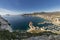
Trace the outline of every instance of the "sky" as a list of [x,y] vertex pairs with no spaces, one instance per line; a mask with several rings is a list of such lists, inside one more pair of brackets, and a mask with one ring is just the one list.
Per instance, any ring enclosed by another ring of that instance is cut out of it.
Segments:
[[35,12],[47,12],[60,11],[60,0],[0,0],[0,13],[1,15],[8,14],[14,14],[12,15],[17,14],[30,13]]

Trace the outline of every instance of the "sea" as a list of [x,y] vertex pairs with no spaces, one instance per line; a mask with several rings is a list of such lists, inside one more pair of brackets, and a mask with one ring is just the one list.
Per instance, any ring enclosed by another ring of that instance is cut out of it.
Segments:
[[16,15],[8,15],[10,16],[4,15],[6,16],[1,16],[11,24],[11,28],[14,30],[25,30],[29,29],[29,24],[31,21],[36,28],[36,26],[41,27],[49,25],[47,24],[37,24],[44,21],[47,21],[45,19],[38,17],[32,16],[28,16]]

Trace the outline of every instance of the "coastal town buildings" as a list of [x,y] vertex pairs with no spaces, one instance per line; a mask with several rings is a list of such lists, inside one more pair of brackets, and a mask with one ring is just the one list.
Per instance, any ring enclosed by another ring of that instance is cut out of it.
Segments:
[[31,22],[30,21],[29,26],[30,27],[27,31],[27,32],[34,33],[38,33],[46,31],[49,31],[55,33],[60,34],[60,27],[56,25],[51,25],[44,27],[39,27],[35,26],[37,27],[33,26],[33,23]]
[[52,19],[52,23],[56,25],[60,26],[60,17],[55,17]]

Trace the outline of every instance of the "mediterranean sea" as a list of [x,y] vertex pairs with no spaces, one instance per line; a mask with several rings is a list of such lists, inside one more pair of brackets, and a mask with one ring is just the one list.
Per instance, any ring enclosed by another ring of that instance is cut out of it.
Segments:
[[44,19],[39,17],[27,16],[15,15],[12,15],[8,16],[3,16],[4,20],[5,19],[10,23],[13,30],[27,30],[29,27],[29,22],[32,22],[34,26],[40,26],[38,27],[46,26],[46,24],[42,25],[38,25],[39,21],[40,22],[46,21]]

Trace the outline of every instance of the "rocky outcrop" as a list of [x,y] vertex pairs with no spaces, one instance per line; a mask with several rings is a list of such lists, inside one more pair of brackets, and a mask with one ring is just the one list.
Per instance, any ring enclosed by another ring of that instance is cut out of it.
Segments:
[[9,24],[7,20],[6,20],[0,16],[0,30],[7,30],[11,32],[12,32],[12,29],[10,24]]
[[44,35],[40,36],[28,38],[25,40],[60,40],[60,35],[51,35],[49,36]]
[[39,33],[45,31],[43,28],[40,28],[36,26],[37,27],[33,26],[33,23],[31,22],[30,21],[29,26],[30,27],[27,31],[27,32],[34,33]]

